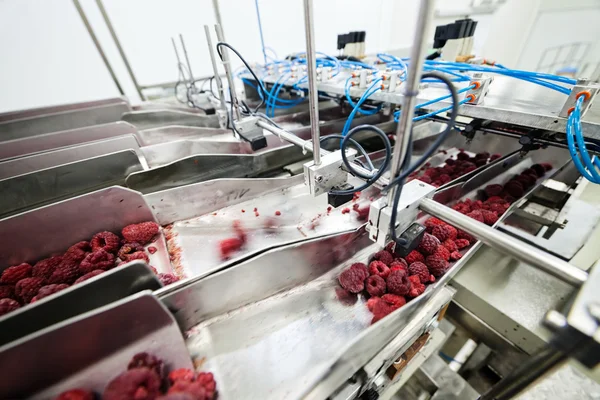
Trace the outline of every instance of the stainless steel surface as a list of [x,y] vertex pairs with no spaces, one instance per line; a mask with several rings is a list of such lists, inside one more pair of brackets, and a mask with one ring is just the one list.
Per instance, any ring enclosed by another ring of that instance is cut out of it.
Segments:
[[131,263],[109,270],[101,275],[65,289],[55,296],[50,296],[23,307],[0,318],[0,348],[14,341],[68,319],[125,298],[135,293],[145,290],[156,290],[162,287],[157,277],[147,266],[143,261],[137,260]]
[[124,112],[120,118],[124,121],[133,124],[137,129],[141,130],[174,125],[219,128],[219,124],[216,115],[204,115],[189,111],[183,111],[165,109],[161,110]]
[[[235,119],[233,115],[231,117],[236,120],[240,120],[241,116],[240,111],[238,107],[239,106],[231,64],[229,56],[229,49],[223,45],[223,49],[220,50],[222,55],[222,64],[225,70],[228,83],[228,89],[229,91],[231,104],[233,105],[233,110],[235,113]],[[225,42],[225,37],[221,26],[218,23],[215,27],[217,38],[219,42]]]
[[[409,65],[405,83],[401,86],[403,87],[402,110],[396,131],[396,145],[394,149],[390,167],[391,174],[390,181],[394,180],[401,173],[401,169],[410,144],[411,138],[412,120],[414,115],[416,102],[421,78],[427,42],[425,35],[429,32],[428,27],[432,17],[434,1],[430,0],[421,0],[418,13],[410,59],[411,61]],[[387,198],[387,203],[392,204],[397,189],[393,186],[388,193]]]
[[306,45],[308,88],[309,105],[312,137],[313,155],[313,162],[316,167],[321,163],[319,123],[318,95],[316,77],[316,55],[314,33],[314,20],[312,0],[303,0],[304,10],[304,22]]
[[132,173],[143,169],[139,158],[134,151],[126,150],[107,155],[91,158],[81,161],[62,165],[6,179],[0,181],[0,217],[11,215],[81,194],[113,185],[123,184],[126,177]]
[[474,400],[479,399],[479,394],[457,373],[449,369],[448,366],[441,357],[436,354],[427,359],[421,367],[421,371],[432,383],[438,387],[431,397],[431,400]]
[[133,150],[138,156],[142,156],[139,145],[134,135],[130,134],[125,136],[121,136],[104,140],[100,143],[87,143],[31,155],[4,161],[0,161],[0,180],[50,168],[60,165],[82,161],[91,158],[110,154],[126,150]]
[[[217,25],[219,25],[224,32],[223,24],[220,11],[219,0],[212,0],[213,9]],[[224,38],[224,33],[223,36]]]
[[79,0],[73,0],[73,2],[81,19],[93,42],[108,71],[120,94],[123,95],[125,94],[115,73],[98,40],[80,3]]
[[125,122],[114,122],[112,123],[104,124],[51,133],[0,142],[0,160],[12,158],[54,149],[77,145],[83,143],[108,139],[130,134],[136,134],[137,130],[131,125]]
[[[293,144],[301,148],[303,152],[309,151],[313,151],[314,149],[310,141],[301,139],[298,136],[283,129],[278,128],[271,124],[265,121],[258,120],[257,125],[262,128],[276,135],[281,139]],[[319,147],[318,149],[319,153],[328,151],[323,150]],[[311,131],[312,133],[312,126]],[[319,156],[320,159],[320,153]]]
[[54,398],[63,391],[82,386],[101,394],[106,384],[127,367],[128,362],[135,353],[148,352],[164,360],[167,366],[177,368],[193,368],[181,334],[171,314],[148,290],[54,325],[42,331],[0,348],[0,367],[6,377],[0,381],[0,398],[22,398],[45,399]]
[[559,279],[576,287],[581,286],[587,278],[586,272],[554,256],[543,252],[532,246],[499,232],[460,213],[429,199],[423,199],[419,206],[422,210],[447,222],[456,227],[464,230],[477,238],[490,247],[509,254],[519,260],[529,264]]
[[106,25],[115,44],[124,64],[133,83],[139,96],[142,101],[146,99],[142,91],[129,62],[128,58],[127,58],[112,24],[104,6],[102,0],[96,0],[96,4],[100,11],[103,19]]
[[520,400],[553,400],[557,399],[566,400],[592,400],[597,399],[600,392],[600,385],[594,380],[586,376],[576,365],[566,364],[553,373],[546,376],[534,386],[530,388],[525,392],[514,398]]
[[35,108],[24,109],[0,113],[0,122],[6,122],[10,121],[36,117],[68,111],[87,109],[101,105],[120,104],[127,101],[125,97],[116,97],[114,98],[110,98],[86,102],[82,102]]
[[205,34],[207,42],[209,54],[211,59],[211,63],[213,70],[214,77],[219,95],[219,99],[221,104],[221,108],[226,110],[226,104],[222,81],[219,72],[215,55],[211,36],[210,29],[208,25],[204,25]]

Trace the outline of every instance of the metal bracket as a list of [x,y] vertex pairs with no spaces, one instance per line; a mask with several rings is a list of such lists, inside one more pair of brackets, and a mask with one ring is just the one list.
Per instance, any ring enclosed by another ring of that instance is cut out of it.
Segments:
[[216,113],[219,123],[219,125],[221,129],[226,129],[227,127],[228,118],[228,114],[227,110],[222,109],[218,109],[217,108]]
[[255,151],[263,148],[267,146],[266,138],[265,138],[263,133],[263,129],[257,125],[259,119],[256,117],[245,117],[233,122],[235,129],[246,139],[251,143],[251,148]]
[[470,85],[475,84],[477,87],[468,91],[465,96],[474,95],[474,100],[467,102],[467,104],[483,104],[484,98],[487,94],[489,90],[490,85],[493,80],[493,77],[477,72],[472,75]]
[[[304,164],[304,169],[305,183],[308,187],[311,195],[315,197],[322,194],[329,192],[332,188],[340,186],[347,183],[348,173],[341,168],[343,163],[342,158],[342,154],[339,150],[322,156],[320,165],[315,166],[313,161]],[[350,149],[346,151],[348,159],[351,160],[357,155],[356,150]]]
[[418,206],[423,198],[432,198],[436,189],[435,187],[417,180],[413,180],[403,186],[398,207],[396,226],[392,226],[391,216],[392,210],[392,206],[387,204],[387,199],[383,197],[373,202],[369,212],[369,224],[367,225],[370,239],[384,247],[390,240],[390,229],[396,229],[397,232],[402,232],[412,224],[416,219],[419,211]]
[[577,100],[578,95],[583,92],[589,92],[590,96],[584,99],[582,106],[581,115],[584,116],[587,111],[591,106],[594,99],[600,89],[600,85],[591,82],[587,79],[578,79],[576,85],[572,88],[571,92],[559,114],[560,117],[567,118],[570,112],[574,107]]

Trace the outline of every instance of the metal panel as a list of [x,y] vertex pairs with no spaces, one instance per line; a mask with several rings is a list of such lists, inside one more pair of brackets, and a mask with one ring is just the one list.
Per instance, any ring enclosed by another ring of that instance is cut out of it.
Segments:
[[87,240],[96,233],[102,231],[118,232],[125,226],[129,224],[154,220],[154,216],[143,196],[139,193],[119,186],[104,189],[82,196],[76,197],[0,220],[0,269],[23,262],[32,262],[57,253],[62,253],[67,248],[78,241]]
[[88,280],[63,290],[55,296],[50,296],[23,307],[0,318],[0,347],[38,331],[60,322],[127,297],[135,293],[145,290],[157,290],[162,286],[157,277],[143,261],[138,260],[125,265],[115,268]]
[[0,113],[0,122],[4,122],[18,120],[27,118],[38,117],[61,112],[78,110],[91,108],[97,106],[119,104],[127,101],[127,99],[123,97],[115,97],[117,98],[112,98],[87,102],[73,103],[54,106],[35,108],[14,111],[2,113]]
[[1,216],[6,216],[21,212],[53,202],[105,187],[124,183],[125,177],[132,173],[143,169],[140,160],[134,151],[129,150],[92,158],[83,161],[67,164],[7,179],[0,180],[0,204]]
[[131,125],[124,122],[116,122],[105,124],[52,133],[19,139],[2,141],[3,137],[0,137],[0,160],[16,157],[48,150],[89,142],[130,134],[134,134],[138,131]]
[[125,112],[120,119],[135,125],[139,130],[171,125],[177,125],[219,128],[219,124],[216,115],[200,115],[195,113],[173,110],[166,109],[162,110],[142,111]]
[[103,391],[105,385],[121,371],[125,370],[131,357],[138,352],[149,352],[163,359],[169,367],[193,368],[181,334],[174,319],[165,307],[148,291],[140,293],[55,325],[35,334],[0,348],[0,368],[5,376],[0,382],[0,398],[25,398],[44,399],[53,398],[63,391],[77,387],[84,387],[99,393]]

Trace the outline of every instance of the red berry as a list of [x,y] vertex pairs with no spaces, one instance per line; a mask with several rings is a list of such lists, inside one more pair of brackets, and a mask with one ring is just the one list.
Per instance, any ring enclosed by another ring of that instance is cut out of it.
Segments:
[[45,285],[45,281],[43,278],[32,277],[28,278],[25,278],[16,283],[15,289],[15,293],[18,298],[21,299],[24,304],[29,303],[33,297],[37,294],[41,287]]
[[2,274],[0,278],[0,283],[11,284],[15,284],[22,279],[26,278],[31,276],[32,272],[32,265],[25,263],[16,266],[12,266],[5,269]]
[[484,222],[484,218],[481,210],[475,210],[471,212],[466,215],[482,223]]
[[423,262],[425,258],[423,254],[416,250],[412,250],[405,258],[405,259],[408,265],[418,261]]
[[387,285],[388,292],[394,294],[403,296],[409,293],[410,287],[410,282],[408,279],[408,274],[401,270],[397,270],[390,273],[386,281]]
[[279,211],[275,211],[275,215],[278,216],[282,215],[281,214],[281,212]]
[[118,251],[117,255],[122,261],[126,261],[128,256],[135,252],[142,251],[143,253],[144,249],[144,248],[141,244],[136,242],[131,242],[133,243],[124,243]]
[[72,389],[62,393],[54,400],[94,400],[94,393],[84,389]]
[[2,298],[4,299],[0,299],[0,316],[2,316],[11,312],[19,308],[20,304],[15,300],[10,298]]
[[394,260],[393,255],[389,252],[385,250],[381,250],[373,255],[373,260],[375,260],[380,261],[389,266],[393,261]]
[[127,226],[122,229],[122,235],[127,242],[137,242],[143,245],[149,243],[153,238],[158,233],[160,228],[158,224],[152,221],[148,221],[137,224],[132,224]]
[[427,267],[424,263],[420,262],[415,262],[410,265],[408,269],[409,276],[410,276],[414,275],[419,277],[421,283],[428,283],[430,279],[430,275],[431,275]]
[[35,296],[31,301],[32,303],[39,300],[56,293],[69,287],[69,285],[65,284],[52,284],[41,287]]
[[439,257],[447,261],[450,259],[450,253],[448,249],[443,246],[439,246],[434,255]]
[[118,236],[111,232],[107,231],[103,231],[95,234],[90,241],[90,244],[93,252],[99,249],[102,249],[110,253],[115,253],[119,250],[120,244],[120,240]]
[[204,388],[206,390],[208,399],[213,399],[216,389],[216,382],[212,373],[208,372],[200,372],[196,378],[196,382],[200,383]]
[[62,263],[66,262],[72,264],[76,263],[77,265],[86,257],[87,253],[91,251],[91,247],[89,242],[85,241],[81,241],[68,248],[63,257]]
[[502,155],[497,153],[490,155],[490,162],[491,162],[502,157]]
[[241,239],[237,237],[232,238],[224,239],[219,242],[219,250],[222,261],[231,258],[232,253],[239,251],[242,248],[244,243]]
[[425,286],[421,281],[419,276],[415,275],[408,277],[411,283],[411,287],[410,290],[408,294],[409,297],[414,298],[418,296],[424,292],[425,290]]
[[156,398],[160,393],[161,379],[153,370],[146,368],[135,368],[127,371],[114,378],[105,388],[102,398],[104,400],[122,400],[126,399],[145,400],[151,400]]
[[457,160],[468,160],[470,157],[467,153],[463,152],[459,152],[457,155]]
[[484,223],[491,226],[492,225],[498,221],[498,216],[494,212],[486,210],[482,210],[482,214],[484,219]]
[[168,378],[171,384],[173,384],[177,381],[186,381],[191,382],[195,380],[195,375],[194,371],[184,368],[180,368],[182,369],[177,369],[172,371],[168,374]]
[[175,382],[174,385],[170,387],[167,393],[169,394],[180,393],[184,393],[191,394],[195,399],[200,400],[207,400],[213,397],[208,397],[207,391],[202,384],[198,382],[194,382],[184,381],[180,380]]
[[366,265],[362,263],[355,263],[351,265],[350,268],[358,271],[361,275],[363,280],[367,279],[369,276],[370,275],[368,269]]
[[15,299],[16,301],[16,296],[14,290],[14,286],[12,285],[0,285],[0,299],[7,298]]
[[427,175],[423,175],[418,178],[417,179],[425,183],[430,184],[432,181],[431,177]]
[[396,242],[392,241],[385,246],[385,250],[393,254],[395,249],[395,243]]
[[[81,262],[79,266],[80,273],[82,275],[97,269],[106,270],[111,269],[115,264],[115,256],[101,248],[100,248],[87,255]],[[130,261],[129,259],[126,261]]]
[[440,225],[446,225],[446,223],[439,219],[434,217],[431,217],[424,222],[424,226],[426,227],[427,232],[431,233],[434,227]]
[[366,289],[368,293],[372,296],[380,296],[386,293],[386,284],[385,279],[377,275],[373,275],[366,279]]
[[165,286],[167,286],[180,280],[179,279],[179,278],[172,274],[165,273],[161,273],[157,275],[161,283]]
[[519,198],[523,196],[525,192],[524,191],[523,187],[521,185],[517,185],[519,182],[512,181],[507,183],[504,187],[504,188],[507,194],[515,198]]
[[460,239],[466,239],[471,244],[475,243],[476,241],[476,240],[473,236],[468,233],[464,231],[459,229],[458,232],[457,237]]
[[369,271],[370,275],[376,275],[380,276],[385,279],[387,278],[390,273],[390,269],[387,265],[380,261],[372,261],[369,265]]
[[350,211],[350,208],[346,207],[347,208],[342,209],[341,213],[343,214],[347,214],[350,213],[351,209]]
[[455,241],[451,239],[448,239],[441,244],[452,253],[453,252],[458,250],[458,248]]
[[367,304],[369,309],[373,313],[373,317],[371,321],[372,324],[382,319],[396,309],[387,302],[379,297],[372,297]]
[[158,249],[157,248],[153,246],[149,246],[148,249],[147,249],[150,254],[154,254],[156,253]]
[[394,310],[399,308],[406,304],[406,299],[402,296],[397,295],[393,294],[386,294],[381,297],[381,299],[390,305]]
[[544,176],[546,171],[544,167],[540,164],[533,164],[531,167],[532,171],[533,169],[534,171],[538,177],[542,177]]
[[408,271],[408,265],[406,261],[403,258],[399,258],[395,260],[390,264],[390,271],[393,271],[399,269],[406,271]]
[[424,233],[424,235],[418,247],[418,249],[422,254],[426,255],[433,254],[437,248],[440,244],[440,241],[434,236],[428,233]]
[[465,239],[458,239],[454,241],[456,246],[459,250],[467,247],[470,245],[469,241]]
[[488,197],[497,196],[503,191],[503,186],[498,184],[493,184],[486,186],[484,190]]
[[427,257],[425,262],[429,270],[433,276],[438,277],[444,274],[448,268],[448,262],[444,259],[436,255],[432,255]]
[[85,281],[96,276],[101,274],[105,272],[104,270],[94,270],[80,277],[76,280],[75,280],[74,284],[77,284]]
[[460,260],[458,259],[462,258],[462,254],[460,252],[456,251],[454,252],[452,252],[450,256],[450,260],[455,261]]
[[164,364],[162,360],[152,355],[145,352],[141,352],[134,355],[130,361],[128,365],[127,369],[130,370],[138,368],[147,368],[155,372],[161,378],[165,376],[165,371]]
[[32,277],[40,277],[46,279],[50,277],[56,268],[63,260],[63,255],[59,256],[56,256],[48,258],[42,260],[37,262],[33,267],[32,272]]
[[440,242],[443,242],[448,239],[452,239],[456,238],[457,234],[457,230],[453,227],[449,225],[439,225],[441,226],[436,226],[432,231],[432,235],[436,237]]
[[345,270],[339,275],[338,280],[341,286],[348,291],[352,293],[360,293],[364,288],[364,281],[365,279],[361,270],[354,268],[350,267]]
[[552,170],[553,167],[552,166],[550,163],[542,163],[540,164],[543,168],[544,166],[545,171],[549,171]]

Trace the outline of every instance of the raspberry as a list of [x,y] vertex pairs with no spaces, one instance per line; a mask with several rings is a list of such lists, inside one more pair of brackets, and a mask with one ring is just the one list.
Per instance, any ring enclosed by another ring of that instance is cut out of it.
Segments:
[[462,258],[462,254],[460,252],[456,251],[450,254],[450,260],[455,261],[456,261]]
[[517,180],[515,181],[522,183],[524,188],[529,188],[534,185],[537,179],[537,175],[523,174],[523,173],[514,179]]
[[393,254],[395,249],[395,243],[393,240],[386,245],[384,249],[389,252]]
[[81,241],[68,248],[63,257],[63,262],[68,262],[75,263],[79,264],[85,257],[88,252],[91,251],[91,247],[88,241]]
[[69,287],[69,285],[65,284],[52,284],[41,287],[35,296],[36,297],[33,297],[31,301],[32,303],[39,300],[58,292]]
[[369,213],[370,209],[370,205],[366,205],[365,207],[359,208],[354,208],[353,211],[355,211],[357,214],[357,220],[360,221],[366,221],[368,218]]
[[80,277],[76,280],[75,280],[74,284],[77,284],[85,281],[96,276],[101,274],[105,272],[104,270],[94,270]]
[[418,249],[422,254],[426,255],[433,254],[437,248],[440,244],[440,241],[434,236],[428,233],[425,233],[418,247]]
[[157,248],[153,246],[149,246],[148,249],[147,249],[150,254],[155,254],[158,250]]
[[466,232],[459,229],[458,232],[457,236],[459,239],[463,239],[467,240],[470,244],[472,244],[476,242],[476,240],[473,236]]
[[431,178],[436,178],[439,174],[437,168],[428,168],[424,171],[424,175],[427,176],[429,176]]
[[373,312],[374,308],[376,307],[377,303],[381,301],[381,298],[374,296],[369,299],[368,299],[366,304],[369,311],[372,312]]
[[20,308],[20,304],[15,300],[10,298],[2,298],[4,299],[0,299],[0,316],[2,316],[11,312],[19,308]]
[[424,183],[430,184],[432,181],[431,177],[427,175],[423,175],[417,179]]
[[380,276],[385,279],[389,276],[390,272],[390,270],[388,266],[382,262],[380,261],[372,261],[369,265],[369,271],[370,275],[376,275]]
[[40,277],[46,279],[50,277],[58,265],[62,262],[63,258],[62,256],[55,256],[53,257],[47,258],[37,262],[33,267],[32,272],[32,277]]
[[157,272],[156,268],[151,265],[148,265],[148,266],[152,272],[156,275],[158,275],[158,270]]
[[115,253],[119,250],[120,244],[120,240],[118,236],[111,232],[107,231],[103,231],[95,234],[90,241],[90,243],[93,252],[99,249],[102,249],[110,253]]
[[431,275],[427,267],[424,263],[420,262],[415,262],[410,265],[408,269],[409,276],[413,276],[414,275],[419,277],[421,283],[428,283],[430,279],[430,275]]
[[499,196],[491,196],[484,202],[489,204],[496,203],[503,203],[505,202],[503,198]]
[[[443,242],[448,239],[452,239],[456,238],[457,232],[455,228],[449,225],[439,225],[434,228],[432,232],[432,235],[436,237],[440,242]],[[472,211],[471,213],[472,213],[476,211]]]
[[147,368],[153,371],[161,378],[165,376],[165,371],[164,364],[162,360],[152,355],[145,352],[141,352],[134,355],[130,361],[128,365],[127,369],[130,370],[138,368]]
[[523,196],[525,192],[524,193],[524,189],[521,185],[517,185],[518,182],[512,181],[507,183],[504,187],[505,190],[507,194],[515,198],[519,198]]
[[448,261],[450,257],[450,253],[447,248],[446,248],[443,246],[439,246],[434,255],[439,257],[447,261]]
[[26,278],[31,276],[32,272],[32,265],[25,263],[16,266],[12,266],[5,269],[2,274],[0,278],[0,283],[9,284],[15,284],[22,279]]
[[446,223],[439,219],[434,217],[431,217],[424,222],[424,226],[426,227],[427,232],[431,233],[431,232],[435,226],[442,225],[446,225]]
[[401,307],[406,304],[406,300],[403,296],[399,296],[394,294],[386,294],[381,297],[381,299],[387,303],[395,310]]
[[16,298],[13,285],[0,285],[0,299],[7,298],[9,298],[16,299]]
[[147,254],[145,252],[141,251],[137,251],[127,256],[125,262],[130,262],[136,260],[142,260],[146,262],[147,263],[149,263],[149,258]]
[[484,223],[491,226],[492,225],[498,221],[498,217],[495,212],[484,210],[482,210],[483,217],[484,219]]
[[459,152],[457,155],[457,160],[468,160],[470,157],[467,153],[463,152]]
[[442,258],[436,255],[426,257],[426,264],[430,272],[433,276],[438,277],[444,274],[448,267],[448,262]]
[[350,212],[350,208],[346,207],[347,208],[342,209],[341,213],[344,214],[349,214]]
[[354,269],[350,267],[341,273],[338,278],[340,284],[343,288],[352,293],[358,293],[364,290],[364,281],[363,274],[359,269]]
[[81,262],[79,266],[80,274],[85,274],[94,270],[100,269],[103,270],[107,270],[113,267],[115,263],[115,256],[101,248],[98,249],[87,255]]
[[491,162],[497,159],[499,159],[503,156],[500,154],[496,153],[491,155],[489,161]]
[[156,234],[158,234],[160,228],[158,224],[152,221],[149,221],[136,224],[132,224],[127,226],[122,229],[121,233],[127,242],[137,242],[143,245],[149,243]]
[[366,285],[366,289],[368,293],[372,296],[380,296],[386,293],[386,284],[385,279],[377,275],[373,275],[367,278]]
[[158,274],[158,277],[163,286],[167,286],[178,281],[180,279],[179,278],[172,274],[165,273],[162,273]]
[[455,239],[455,244],[458,249],[462,249],[467,247],[470,245],[469,240],[465,239],[457,239],[456,241]]
[[80,276],[79,263],[68,259],[64,259],[62,263],[56,268],[48,280],[48,283],[64,283],[71,284]]
[[445,164],[451,166],[456,164],[456,160],[452,159],[453,158],[449,158],[445,160]]
[[475,210],[471,212],[466,215],[482,223],[484,222],[484,218],[482,213],[481,210]]
[[230,258],[232,254],[240,250],[243,247],[244,241],[237,237],[230,238],[224,239],[219,242],[219,249],[220,255],[222,260],[226,260]]
[[125,399],[148,400],[155,399],[160,393],[160,389],[161,383],[160,378],[154,371],[147,368],[135,368],[127,371],[114,378],[105,388],[102,398],[104,400],[121,400]]
[[[239,220],[234,220],[232,226],[233,229],[235,234],[240,241],[244,244],[245,244],[247,240],[247,236],[246,231]],[[254,210],[256,214],[257,209],[255,208]]]
[[385,250],[381,250],[373,255],[373,259],[381,262],[388,266],[392,263],[394,259],[392,254],[389,252]]
[[416,275],[414,275],[407,278],[411,281],[411,286],[410,290],[408,294],[409,297],[414,298],[418,296],[424,292],[425,290],[425,285],[420,281],[420,277]]
[[454,240],[450,239],[448,239],[441,244],[452,253],[453,252],[458,250],[458,248]]
[[347,306],[350,306],[355,304],[358,299],[356,294],[351,293],[348,291],[340,287],[336,287],[335,290],[337,299],[343,304]]
[[195,375],[194,371],[184,368],[180,368],[182,369],[177,369],[172,371],[168,374],[168,378],[170,383],[173,384],[177,381],[181,380],[183,381],[187,381],[191,382],[195,380]]
[[403,296],[409,293],[410,287],[410,282],[408,279],[408,275],[405,271],[397,270],[389,274],[387,280],[387,284],[388,292],[398,295]]
[[364,280],[368,278],[370,274],[366,265],[362,263],[353,263],[350,268],[358,271],[362,275],[363,279]]
[[419,252],[420,251],[414,250],[413,249],[405,258],[405,259],[408,265],[409,265],[415,262],[423,262],[425,259],[424,255]]
[[488,152],[480,152],[482,153],[477,153],[475,156],[476,159],[486,159],[490,157],[490,153]]
[[[373,317],[371,321],[372,324],[382,319],[396,309],[381,298],[377,297],[373,297],[369,300],[368,304],[369,310],[373,313]],[[369,302],[371,302],[370,306]]]
[[195,399],[200,400],[205,400],[213,398],[209,395],[203,385],[199,382],[178,381],[168,390],[168,394],[180,393],[184,393],[191,394]]
[[478,167],[480,167],[487,164],[487,159],[479,158],[478,157],[475,161],[475,165]]
[[504,199],[508,204],[509,205],[515,202],[516,200],[516,198],[508,194],[504,196]]
[[481,200],[477,200],[471,204],[471,207],[472,211],[475,210],[479,210],[483,208],[483,202]]
[[208,399],[213,399],[216,389],[216,383],[213,374],[209,372],[200,372],[195,380],[202,385],[206,391]]
[[390,272],[395,270],[400,269],[406,271],[408,271],[408,265],[406,261],[402,258],[399,258],[395,260],[390,264]]
[[546,170],[544,171],[548,171],[552,170],[553,167],[552,166],[550,163],[540,163],[540,165]]
[[542,177],[544,176],[546,171],[544,167],[542,165],[538,164],[533,164],[531,167],[532,171],[533,169],[534,171],[538,177]]
[[142,251],[144,250],[144,248],[141,244],[136,242],[131,242],[133,243],[124,243],[118,251],[117,255],[121,260],[125,261],[127,260],[127,256],[135,252]]
[[29,303],[31,300],[37,293],[41,287],[45,285],[45,281],[43,278],[32,277],[28,278],[25,278],[16,283],[15,289],[15,293],[18,298],[21,299],[24,304]]
[[196,397],[191,394],[187,393],[181,393],[177,392],[179,393],[173,393],[160,396],[155,399],[157,400],[196,400]]
[[94,400],[95,396],[94,393],[84,389],[72,389],[62,393],[54,400]]
[[438,179],[440,180],[442,184],[444,184],[450,182],[452,180],[450,176],[447,174],[441,174]]
[[504,204],[500,203],[494,203],[489,205],[489,211],[497,213],[499,215],[503,214],[505,212],[505,208]]

